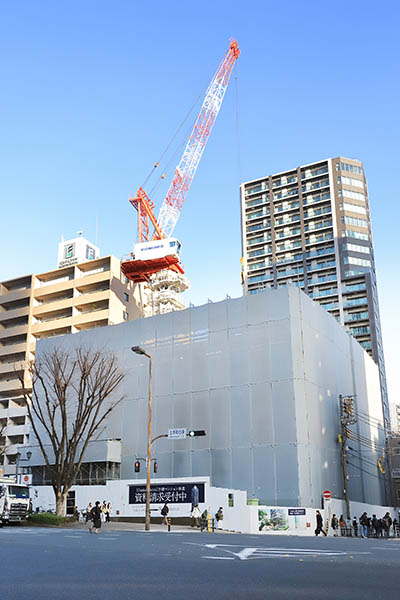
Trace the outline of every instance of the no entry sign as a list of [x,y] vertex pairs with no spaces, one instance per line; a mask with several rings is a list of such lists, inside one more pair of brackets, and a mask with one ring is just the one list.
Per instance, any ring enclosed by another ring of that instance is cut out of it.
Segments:
[[323,493],[323,498],[327,500],[331,498],[331,492],[328,490],[324,490]]

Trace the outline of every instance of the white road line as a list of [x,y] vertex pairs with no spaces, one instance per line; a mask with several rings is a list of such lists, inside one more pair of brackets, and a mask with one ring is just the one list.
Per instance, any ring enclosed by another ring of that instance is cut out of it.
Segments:
[[203,556],[202,558],[218,560],[236,560],[232,557],[229,557],[211,556]]

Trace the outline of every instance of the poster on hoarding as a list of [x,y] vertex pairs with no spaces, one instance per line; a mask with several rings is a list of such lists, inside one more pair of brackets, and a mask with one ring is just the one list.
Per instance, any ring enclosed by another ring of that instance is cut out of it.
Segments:
[[259,520],[259,531],[278,531],[276,530],[286,531],[289,526],[288,520],[287,509],[273,508],[262,508],[260,507],[258,512]]
[[[157,504],[164,503],[177,504],[188,503],[193,506],[197,504],[205,502],[205,483],[180,483],[178,484],[158,484],[160,485],[151,484],[150,493],[150,504]],[[129,485],[129,504],[138,505],[146,503],[146,485]]]

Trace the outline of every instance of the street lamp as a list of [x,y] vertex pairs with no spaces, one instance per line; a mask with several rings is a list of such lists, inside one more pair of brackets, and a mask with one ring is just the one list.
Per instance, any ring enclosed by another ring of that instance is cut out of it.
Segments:
[[151,447],[152,443],[151,436],[152,412],[152,357],[139,346],[135,346],[130,349],[136,354],[146,356],[149,360],[149,382],[148,405],[148,427],[147,450],[147,470],[146,493],[145,522],[145,531],[150,531],[150,489],[151,467]]
[[17,452],[16,457],[16,476],[15,474],[16,483],[18,483],[18,476],[19,466],[20,462],[26,461],[30,461],[31,455],[32,457],[32,453],[31,451],[27,451],[26,454],[27,458],[23,459],[19,458],[21,457],[21,453],[19,452]]

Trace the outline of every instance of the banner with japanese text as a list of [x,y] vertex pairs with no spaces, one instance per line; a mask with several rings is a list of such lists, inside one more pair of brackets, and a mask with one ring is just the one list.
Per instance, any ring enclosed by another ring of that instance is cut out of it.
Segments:
[[[205,483],[180,483],[178,484],[169,484],[151,485],[150,496],[150,503],[154,504],[158,503],[189,503],[193,506],[205,501]],[[129,485],[129,504],[145,504],[146,500],[146,485]]]

